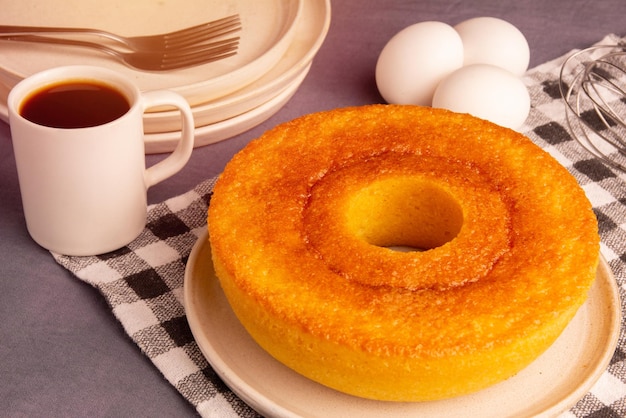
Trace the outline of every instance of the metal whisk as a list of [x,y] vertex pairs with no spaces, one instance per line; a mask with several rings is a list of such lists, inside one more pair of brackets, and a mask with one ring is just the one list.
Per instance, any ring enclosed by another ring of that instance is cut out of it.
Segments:
[[610,46],[597,46],[582,50],[570,56],[562,66],[559,81],[560,92],[566,104],[567,123],[574,138],[590,153],[608,165],[626,172],[626,46],[614,45]]

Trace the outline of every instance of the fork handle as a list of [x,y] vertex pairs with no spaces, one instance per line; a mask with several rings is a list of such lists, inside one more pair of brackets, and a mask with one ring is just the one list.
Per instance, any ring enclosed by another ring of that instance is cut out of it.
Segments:
[[102,52],[115,56],[122,53],[111,48],[97,43],[84,41],[42,36],[36,35],[0,35],[0,41],[4,40],[18,42],[44,43],[51,44],[56,44],[90,48],[99,50]]
[[100,36],[125,44],[124,41],[114,34],[102,30],[85,28],[63,27],[47,27],[27,26],[5,25],[0,25],[0,39],[7,39],[7,36],[49,34],[88,34]]

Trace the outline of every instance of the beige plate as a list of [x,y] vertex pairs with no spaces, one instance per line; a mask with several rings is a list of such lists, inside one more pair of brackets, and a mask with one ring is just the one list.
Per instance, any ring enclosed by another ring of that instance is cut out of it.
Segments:
[[[244,113],[223,121],[195,128],[195,148],[224,140],[249,130],[268,119],[284,106],[295,93],[307,74],[310,66],[307,66],[292,82],[268,101]],[[167,153],[173,151],[180,139],[180,132],[166,132],[149,134],[144,135],[145,149],[146,154]],[[8,95],[8,89],[0,82],[0,96],[4,94]],[[0,114],[6,108],[0,103]],[[8,118],[3,120],[8,122]]]
[[185,273],[184,292],[184,303],[191,330],[201,350],[216,372],[237,395],[263,415],[270,417],[338,417],[345,418],[394,417],[482,417],[551,417],[569,408],[585,395],[605,370],[615,349],[620,329],[620,306],[617,285],[605,260],[601,258],[596,281],[589,294],[589,298],[557,341],[533,363],[513,378],[474,394],[443,401],[416,403],[377,402],[346,395],[318,384],[294,372],[272,358],[253,341],[234,315],[223,293],[213,270],[207,232],[199,238],[190,255]]
[[[330,25],[330,5],[329,0],[304,0],[301,15],[297,23],[294,38],[284,54],[276,64],[260,78],[244,87],[230,94],[209,102],[198,104],[192,107],[196,127],[202,127],[229,119],[244,113],[271,99],[302,74],[310,66],[313,59],[324,41]],[[181,129],[178,111],[159,111],[147,113],[144,119],[145,133],[150,134],[171,132]],[[149,136],[146,142],[151,142]]]
[[[294,89],[302,82],[311,65],[312,60],[323,43],[329,28],[331,11],[329,0],[303,0],[302,11],[295,28],[294,38],[284,54],[275,66],[258,79],[245,87],[225,96],[192,107],[196,126],[195,147],[203,146],[229,138],[253,127],[262,122],[278,110],[284,102],[285,91]],[[179,116],[177,112],[169,111],[148,112],[144,117],[146,153],[171,152],[175,147],[180,136],[179,127]],[[9,91],[9,83],[0,81],[0,120],[8,121],[6,101]]]
[[11,86],[26,76],[45,69],[61,65],[86,64],[105,66],[123,72],[137,83],[142,90],[171,89],[183,95],[192,106],[218,98],[242,88],[262,76],[278,62],[292,42],[303,4],[303,0],[110,0],[104,2],[97,0],[85,0],[70,2],[63,0],[24,0],[18,1],[0,0],[3,24],[84,27],[95,27],[130,36],[167,32],[238,13],[242,22],[242,30],[238,34],[241,38],[237,55],[223,60],[186,69],[164,72],[144,72],[131,69],[102,54],[81,48],[61,47],[50,48],[49,45],[2,42],[0,53],[0,77],[6,85]]
[[[234,136],[249,130],[268,119],[284,106],[295,93],[307,74],[310,67],[307,67],[297,78],[276,95],[266,102],[244,113],[229,119],[204,126],[199,127],[195,129],[195,147],[202,146],[217,142]],[[158,134],[147,134],[144,136],[146,153],[163,153],[173,151],[180,139],[180,132],[167,132]]]

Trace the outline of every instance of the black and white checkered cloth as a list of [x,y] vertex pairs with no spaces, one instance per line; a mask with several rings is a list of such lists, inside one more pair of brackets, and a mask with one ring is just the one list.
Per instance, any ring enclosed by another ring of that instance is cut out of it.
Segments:
[[[70,257],[53,254],[56,260],[79,278],[95,286],[103,295],[128,334],[174,387],[205,417],[252,417],[258,415],[232,393],[220,380],[200,352],[187,323],[183,306],[183,280],[186,261],[195,242],[206,226],[206,213],[214,182],[212,178],[200,184],[191,191],[149,208],[147,227],[135,241],[118,251],[101,256],[87,257]],[[524,78],[531,95],[532,109],[522,131],[570,170],[590,198],[599,221],[602,243],[601,250],[617,279],[622,300],[626,302],[626,175],[608,168],[593,158],[574,141],[568,131],[558,85],[559,72],[566,55],[528,71]],[[617,349],[607,369],[590,391],[571,410],[564,413],[561,418],[602,417],[626,417],[626,335],[623,328]],[[598,44],[616,44],[620,39],[610,34]]]

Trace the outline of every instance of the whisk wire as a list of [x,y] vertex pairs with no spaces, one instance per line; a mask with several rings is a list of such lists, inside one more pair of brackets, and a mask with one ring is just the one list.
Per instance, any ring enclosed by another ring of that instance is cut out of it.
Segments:
[[626,172],[626,47],[616,46],[599,46],[580,51],[569,57],[562,66],[559,78],[559,88],[566,105],[566,120],[573,137],[585,150],[604,163],[619,170]]
[[604,121],[608,129],[612,126],[606,121],[604,116],[608,115],[614,123],[626,127],[624,119],[613,106],[613,104],[624,103],[618,100],[626,96],[626,91],[618,84],[619,78],[614,77],[612,73],[605,74],[605,72],[593,71],[598,69],[597,65],[601,63],[608,65],[610,70],[614,70],[623,71],[615,63],[602,60],[599,60],[587,66],[585,70],[583,81],[581,86],[583,90],[592,102],[599,117]]

